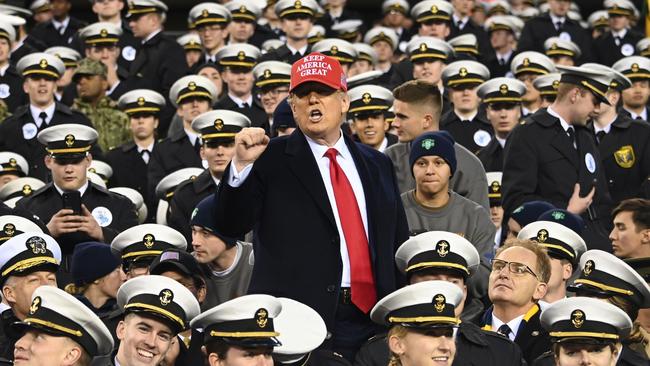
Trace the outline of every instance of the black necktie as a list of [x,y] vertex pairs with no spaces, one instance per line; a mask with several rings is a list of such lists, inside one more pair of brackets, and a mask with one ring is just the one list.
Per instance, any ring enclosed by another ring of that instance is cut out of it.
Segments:
[[506,63],[504,58],[498,58],[499,65],[503,66]]
[[194,144],[194,149],[199,155],[200,151],[201,145],[199,137],[197,137]]
[[498,328],[497,333],[507,338],[508,338],[509,334],[513,332],[512,331],[510,327],[506,324],[503,324]]
[[248,103],[244,102],[243,104],[242,102],[242,109],[246,109],[250,108],[250,105]]
[[637,116],[636,118],[635,116],[635,120],[639,120],[643,121],[643,118],[641,116]]
[[601,143],[603,138],[605,137],[606,133],[606,132],[601,130],[596,133],[596,137],[597,141],[599,144]]
[[460,19],[457,23],[457,25],[458,29],[462,30],[464,25],[464,22],[461,20]]
[[561,31],[563,26],[563,22],[561,21],[557,21],[555,24],[557,31],[559,32]]
[[47,126],[47,113],[45,112],[41,112],[39,115],[40,121],[41,119],[41,124],[40,128],[46,128]]
[[569,127],[566,132],[570,139],[574,148],[577,148],[577,142],[574,129],[572,128],[574,127]]

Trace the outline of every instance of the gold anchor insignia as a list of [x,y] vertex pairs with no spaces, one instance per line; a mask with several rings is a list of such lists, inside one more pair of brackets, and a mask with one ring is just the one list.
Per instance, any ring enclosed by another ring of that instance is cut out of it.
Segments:
[[237,55],[238,60],[242,61],[243,60],[244,60],[246,56],[244,51],[239,51]]
[[450,246],[448,242],[444,240],[440,240],[436,245],[436,251],[439,255],[441,257],[445,257],[449,252],[449,250]]
[[466,68],[462,67],[463,68],[460,68],[459,72],[459,76],[463,78],[467,76],[468,74],[468,72]]
[[370,93],[364,93],[362,97],[362,101],[364,104],[368,104],[372,101],[372,97]]
[[192,81],[188,83],[188,89],[191,91],[195,90],[197,86],[195,82],[193,81]]
[[221,131],[223,129],[224,125],[223,120],[221,119],[216,119],[214,123],[214,126],[217,131]]
[[585,316],[584,312],[578,309],[575,309],[571,314],[571,321],[575,328],[581,328],[585,321]]
[[268,322],[268,313],[266,309],[262,308],[261,308],[256,311],[255,315],[255,319],[257,324],[260,328],[265,328]]
[[29,185],[24,185],[22,189],[22,194],[26,196],[31,194],[32,192],[32,187]]
[[15,232],[15,227],[13,224],[9,223],[8,223],[4,225],[3,230],[6,236],[13,236]]
[[10,158],[9,161],[9,163],[11,167],[15,167],[17,164],[17,162],[15,158]]
[[631,67],[632,72],[636,72],[635,73],[639,71],[640,69],[638,64],[637,63],[633,63]]
[[241,13],[245,13],[247,10],[246,6],[242,5],[239,10]]
[[190,176],[189,180],[194,181],[196,179],[196,175],[191,175],[193,176]]
[[172,291],[168,289],[165,289],[160,292],[159,297],[159,298],[161,305],[166,306],[172,302],[174,296]]
[[65,136],[65,143],[67,147],[71,147],[74,145],[75,139],[74,135],[70,134],[69,134]]
[[271,77],[272,75],[271,71],[269,69],[265,69],[263,75],[264,78],[267,79]]
[[139,106],[143,106],[145,103],[145,99],[144,97],[140,97],[137,99],[137,103]]
[[45,68],[48,66],[48,63],[46,59],[41,59],[39,63],[39,66],[44,69]]
[[552,50],[556,50],[558,47],[559,46],[555,43],[553,43],[551,47]]
[[107,29],[101,29],[100,34],[100,36],[104,38],[108,36],[108,32]]
[[441,294],[437,294],[436,296],[435,294],[434,301],[435,301],[434,306],[435,310],[439,313],[443,312],[446,306],[446,300],[445,296]]
[[508,93],[509,89],[507,85],[506,84],[502,84],[499,89],[501,94],[503,94],[504,95]]
[[94,173],[96,173],[96,169],[94,168],[89,168],[88,171]]
[[338,52],[339,51],[337,46],[332,46],[330,50],[333,55],[336,55]]
[[34,298],[29,308],[29,312],[30,314],[34,314],[40,308],[41,300],[40,296],[38,296]]
[[438,11],[437,5],[436,7],[434,4],[431,8],[431,13],[436,14]]
[[209,16],[209,11],[207,9],[203,9],[201,14],[202,18],[203,16],[204,18]]
[[30,238],[26,241],[27,247],[31,249],[31,251],[35,254],[45,254],[46,252],[46,243],[44,239],[40,237],[36,236]]
[[143,243],[145,246],[145,247],[150,249],[154,245],[155,241],[155,238],[151,233],[147,234],[143,237]]
[[422,43],[419,48],[421,50],[419,51],[426,52],[428,48],[426,44],[424,43]]
[[295,1],[294,6],[296,9],[300,9],[302,6],[302,5],[301,1]]
[[583,271],[584,275],[587,276],[591,274],[595,268],[595,262],[594,264],[593,260],[588,260],[585,264]]
[[530,65],[530,61],[529,58],[524,58],[523,62],[523,66],[527,67],[528,66]]
[[558,80],[554,80],[552,83],[552,85],[553,89],[557,90],[559,86],[560,81]]
[[493,181],[491,184],[491,188],[492,192],[498,192],[500,189],[500,185],[498,181]]
[[538,231],[537,236],[537,241],[541,243],[545,242],[548,238],[548,232],[546,229],[542,229]]

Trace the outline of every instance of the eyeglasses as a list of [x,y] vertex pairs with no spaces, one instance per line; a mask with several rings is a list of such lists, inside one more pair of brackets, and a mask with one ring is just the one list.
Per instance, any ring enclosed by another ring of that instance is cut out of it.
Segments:
[[503,260],[497,259],[493,259],[491,263],[492,263],[492,272],[500,272],[507,266],[510,273],[517,275],[523,275],[528,272],[536,278],[539,278],[535,273],[530,267],[525,264],[517,262],[508,262]]
[[284,93],[286,93],[285,94],[289,92],[289,89],[287,88],[276,88],[278,89],[273,88],[273,89],[266,90],[262,90],[260,91],[260,95],[267,95],[271,96],[276,97]]

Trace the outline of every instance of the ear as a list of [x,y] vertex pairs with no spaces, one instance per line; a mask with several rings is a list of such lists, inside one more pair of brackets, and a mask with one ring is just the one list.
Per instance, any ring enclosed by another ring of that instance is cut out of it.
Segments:
[[155,117],[154,118],[154,128],[157,129],[159,125],[159,119]]
[[44,158],[44,162],[46,167],[50,170],[51,170],[54,163],[54,162],[51,156],[49,155],[45,155]]
[[220,365],[220,361],[218,357],[215,353],[210,353],[208,356],[208,362],[210,366],[218,366]]
[[349,109],[350,105],[350,101],[349,97],[347,93],[343,93],[342,101],[343,103],[342,110],[343,114],[347,113],[347,112]]
[[567,280],[572,277],[573,271],[573,265],[569,263],[562,265],[562,279],[566,281]]
[[177,108],[177,112],[176,113],[178,116],[182,118],[183,117],[182,112],[182,111],[180,104]]
[[535,290],[533,294],[533,298],[536,302],[541,299],[546,295],[548,288],[547,284],[545,283],[539,282],[537,285]]
[[5,301],[9,305],[16,302],[16,299],[13,287],[12,286],[4,285],[2,288],[2,295]]
[[641,232],[641,240],[642,244],[650,244],[650,228],[648,229],[643,229]]
[[[90,48],[86,48],[84,52],[86,57],[88,57],[86,58],[90,57]],[[95,6],[94,4],[93,7]]]
[[62,365],[66,366],[70,365],[71,366],[76,365],[79,360],[81,357],[83,351],[79,348],[81,347],[75,345],[75,346],[71,347],[66,353],[62,362]]
[[120,341],[124,340],[126,333],[126,325],[124,320],[121,320],[118,324],[116,330],[116,335],[119,341],[120,339]]
[[27,85],[28,81],[27,78],[26,78],[23,83],[23,90],[25,94],[29,94],[28,93],[29,90]]
[[207,295],[207,291],[205,286],[202,287],[197,290],[197,299],[199,303],[203,303],[203,300],[204,302]]
[[203,160],[207,160],[205,156],[205,149],[204,145],[201,145],[200,150],[200,158]]
[[422,125],[423,131],[427,131],[428,130],[433,126],[433,122],[434,120],[432,115],[427,113],[423,117],[423,121]]
[[399,355],[404,353],[405,351],[405,347],[404,343],[401,338],[398,337],[393,335],[388,339],[388,343],[390,351],[395,354]]

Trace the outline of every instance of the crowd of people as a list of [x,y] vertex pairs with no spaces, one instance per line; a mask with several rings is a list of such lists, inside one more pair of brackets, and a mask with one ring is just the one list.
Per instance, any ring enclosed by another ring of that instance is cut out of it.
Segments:
[[626,0],[583,1],[557,0],[384,0],[373,5],[380,15],[373,19],[342,0],[235,0],[192,4],[182,35],[164,25],[176,12],[161,0],[91,0],[93,19],[75,19],[70,0],[37,0],[16,4],[1,2],[0,6],[0,364],[55,366],[249,366],[296,365],[331,366],[650,365],[650,31],[646,32],[647,2]]

